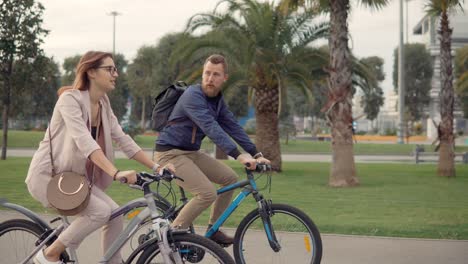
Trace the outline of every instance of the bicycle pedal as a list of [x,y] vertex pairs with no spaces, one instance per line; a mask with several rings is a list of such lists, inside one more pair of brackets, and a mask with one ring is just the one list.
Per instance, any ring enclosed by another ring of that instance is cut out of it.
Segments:
[[57,217],[53,219],[50,221],[51,224],[60,220],[61,220],[61,217]]
[[219,245],[224,248],[226,248],[232,245],[233,244],[220,243],[216,243]]

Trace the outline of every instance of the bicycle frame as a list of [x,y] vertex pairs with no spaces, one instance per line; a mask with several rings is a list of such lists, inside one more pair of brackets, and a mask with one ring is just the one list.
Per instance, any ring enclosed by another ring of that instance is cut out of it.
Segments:
[[[231,203],[212,226],[205,232],[205,237],[210,238],[224,223],[244,200],[248,196],[252,194],[258,205],[260,210],[262,210],[262,218],[264,229],[271,247],[276,252],[280,251],[280,246],[275,235],[275,233],[269,218],[269,204],[265,202],[263,195],[259,193],[256,182],[251,170],[245,169],[247,174],[247,179],[216,190],[218,195],[240,188],[243,188],[241,192],[235,197]],[[186,201],[185,192],[182,187],[180,188],[182,196],[180,200]],[[173,212],[178,212],[185,206],[186,202],[181,205]]]
[[212,226],[211,228],[206,231],[205,237],[211,237],[224,223],[231,215],[243,201],[246,197],[252,194],[256,201],[258,202],[264,198],[258,192],[255,180],[248,174],[248,179],[227,186],[217,190],[218,195],[231,191],[235,189],[245,187],[233,200],[231,203]]
[[[167,236],[169,222],[163,218],[158,212],[154,199],[154,195],[148,185],[142,188],[145,194],[143,198],[137,198],[116,209],[111,213],[110,220],[127,213],[136,208],[144,207],[144,209],[135,216],[131,220],[106,252],[98,263],[103,264],[108,262],[125,244],[138,230],[138,226],[142,223],[150,216],[152,220],[152,227],[155,236],[139,246],[132,252],[126,263],[131,263],[136,256],[147,246],[153,243],[159,243],[160,247],[165,263],[173,263],[169,256],[170,254],[175,259],[176,263],[182,263],[179,255],[170,253],[170,247],[168,243]],[[53,229],[35,213],[26,208],[16,204],[9,203],[2,198],[0,205],[18,211],[32,220],[40,226],[45,231],[53,230],[21,263],[26,263],[54,237],[60,234],[70,224],[66,216],[61,216],[51,221],[53,222],[60,218],[63,222],[57,228]],[[79,264],[76,251],[71,249],[67,249],[71,257],[70,261],[75,264]],[[172,234],[185,233],[189,230],[172,230]]]

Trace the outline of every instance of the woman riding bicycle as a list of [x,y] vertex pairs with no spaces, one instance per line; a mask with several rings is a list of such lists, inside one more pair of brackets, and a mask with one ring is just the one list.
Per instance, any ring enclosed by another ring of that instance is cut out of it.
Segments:
[[[72,86],[64,87],[59,90],[59,98],[57,102],[46,134],[31,162],[26,181],[28,189],[32,196],[46,207],[50,207],[46,194],[48,183],[51,179],[52,164],[50,151],[52,151],[56,172],[72,171],[86,176],[90,181],[94,179],[88,206],[78,214],[76,218],[54,243],[44,250],[39,251],[33,261],[38,264],[55,263],[61,263],[59,259],[61,253],[68,247],[76,249],[86,236],[102,226],[102,251],[105,252],[123,229],[123,217],[118,217],[108,222],[112,210],[119,207],[104,191],[113,181],[125,178],[130,185],[136,181],[136,172],[132,170],[122,171],[118,170],[113,163],[114,158],[113,141],[118,145],[128,158],[133,159],[156,172],[160,166],[149,159],[137,144],[127,135],[123,132],[112,110],[107,93],[115,89],[115,83],[118,73],[111,53],[95,51],[88,51],[80,60],[76,68],[76,77]],[[121,254],[115,254],[110,263],[121,263]],[[54,141],[50,150],[49,129]],[[168,163],[167,168],[175,172],[174,166]]]

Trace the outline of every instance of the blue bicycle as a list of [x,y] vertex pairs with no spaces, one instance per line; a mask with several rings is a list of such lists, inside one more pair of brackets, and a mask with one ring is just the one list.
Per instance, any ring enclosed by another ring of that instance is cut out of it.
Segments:
[[[221,194],[241,187],[242,190],[204,236],[208,238],[216,232],[250,193],[255,200],[258,207],[245,216],[237,228],[235,235],[235,240],[233,249],[236,263],[260,264],[265,263],[307,263],[317,264],[321,262],[322,252],[322,243],[320,233],[313,221],[301,210],[289,205],[272,203],[272,201],[264,198],[260,192],[253,171],[246,169],[247,179],[217,190],[217,194]],[[175,206],[162,197],[156,198],[158,209],[164,212],[166,219],[174,219],[188,201],[183,188],[179,188],[181,205]],[[259,164],[255,172],[262,173],[259,177],[267,174],[267,185],[271,185],[271,174],[265,173],[272,170],[269,165]],[[144,234],[139,239],[144,240]],[[192,226],[190,231],[195,232]],[[258,256],[263,256],[260,260]]]

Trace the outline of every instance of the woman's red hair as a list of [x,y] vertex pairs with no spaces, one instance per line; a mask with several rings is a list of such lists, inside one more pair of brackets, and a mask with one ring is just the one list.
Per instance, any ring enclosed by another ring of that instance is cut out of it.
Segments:
[[76,68],[76,76],[73,85],[73,89],[84,90],[89,89],[90,82],[87,73],[87,71],[91,69],[95,69],[101,66],[103,59],[110,57],[109,58],[113,59],[112,54],[108,52],[94,51],[87,51],[81,58]]
[[58,97],[59,97],[65,92],[74,88],[71,86],[64,86],[60,88],[59,88],[57,92]]

